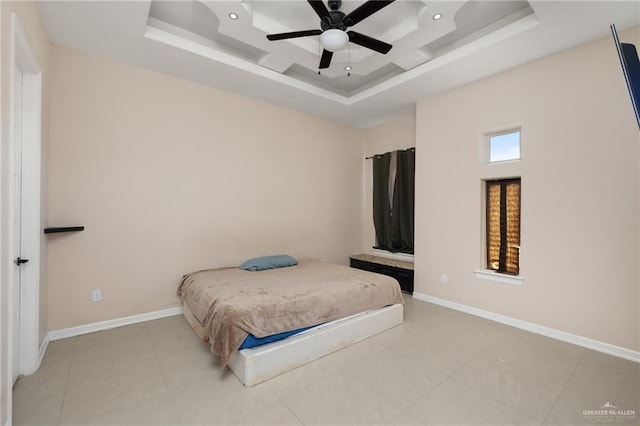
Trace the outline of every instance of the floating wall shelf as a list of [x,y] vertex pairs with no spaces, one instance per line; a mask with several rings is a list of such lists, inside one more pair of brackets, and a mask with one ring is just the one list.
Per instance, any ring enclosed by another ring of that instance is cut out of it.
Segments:
[[72,232],[82,231],[86,228],[83,226],[73,226],[69,227],[49,227],[44,229],[44,233],[47,234],[53,233]]

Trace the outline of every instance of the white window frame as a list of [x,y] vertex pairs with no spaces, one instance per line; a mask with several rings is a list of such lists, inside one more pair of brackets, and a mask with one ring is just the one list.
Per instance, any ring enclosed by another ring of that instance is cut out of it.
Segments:
[[404,253],[397,253],[391,252],[387,250],[372,248],[372,254],[387,258],[405,261],[414,262],[414,254]]
[[490,281],[519,286],[524,284],[524,279],[521,275],[516,276],[507,274],[499,273],[495,271],[487,269],[477,269],[472,271],[477,278]]
[[[485,132],[482,135],[481,163],[486,164],[497,164],[515,162],[522,160],[522,141],[523,139],[522,126],[518,125],[515,125],[491,131]],[[491,138],[504,135],[518,132],[519,136],[519,157],[512,159],[493,161],[490,160],[491,156]]]

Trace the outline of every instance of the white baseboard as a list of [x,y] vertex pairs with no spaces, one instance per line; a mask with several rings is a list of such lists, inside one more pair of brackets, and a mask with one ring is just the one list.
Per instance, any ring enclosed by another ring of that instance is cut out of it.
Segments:
[[39,350],[36,368],[36,372],[39,369],[47,349],[50,341],[49,334],[47,334],[44,339],[41,345]]
[[183,310],[181,306],[142,314],[99,322],[58,330],[50,331],[45,340],[49,341],[53,341],[100,331],[128,325],[162,318],[182,314]]
[[602,342],[581,336],[558,330],[532,323],[462,304],[415,292],[414,291],[413,297],[419,300],[425,301],[470,314],[518,328],[548,337],[621,358],[640,363],[640,352]]
[[39,348],[37,357],[36,362],[32,370],[21,371],[20,376],[28,376],[33,374],[38,371],[40,367],[49,344],[49,337],[47,333],[44,339]]

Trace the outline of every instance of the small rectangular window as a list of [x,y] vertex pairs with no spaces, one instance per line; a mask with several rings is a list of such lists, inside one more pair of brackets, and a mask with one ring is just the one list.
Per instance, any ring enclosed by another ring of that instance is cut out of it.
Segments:
[[520,130],[508,130],[510,131],[491,134],[486,134],[486,140],[488,155],[488,162],[491,163],[505,161],[516,160],[520,160]]
[[515,275],[519,275],[520,239],[520,221],[521,187],[520,178],[486,181],[486,268],[497,272]]

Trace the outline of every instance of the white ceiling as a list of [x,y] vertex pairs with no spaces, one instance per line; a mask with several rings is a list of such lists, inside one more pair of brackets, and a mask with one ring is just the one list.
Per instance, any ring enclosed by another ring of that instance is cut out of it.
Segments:
[[[353,27],[348,28],[394,45],[389,53],[384,55],[354,44],[334,54],[331,66],[318,74],[320,51],[319,36],[277,41],[266,40],[267,34],[320,28],[319,18],[307,2],[302,0],[166,1],[40,1],[40,7],[51,42],[105,56],[211,86],[303,111],[362,128],[369,127],[413,110],[416,100],[505,70],[609,34],[609,24],[615,23],[619,31],[640,24],[640,2],[636,1],[460,1],[398,0]],[[348,14],[366,0],[344,1],[340,10]],[[229,12],[238,13],[239,20],[228,19]],[[352,65],[351,76],[344,70],[347,64]],[[444,17],[437,21],[431,18],[440,12]]]

